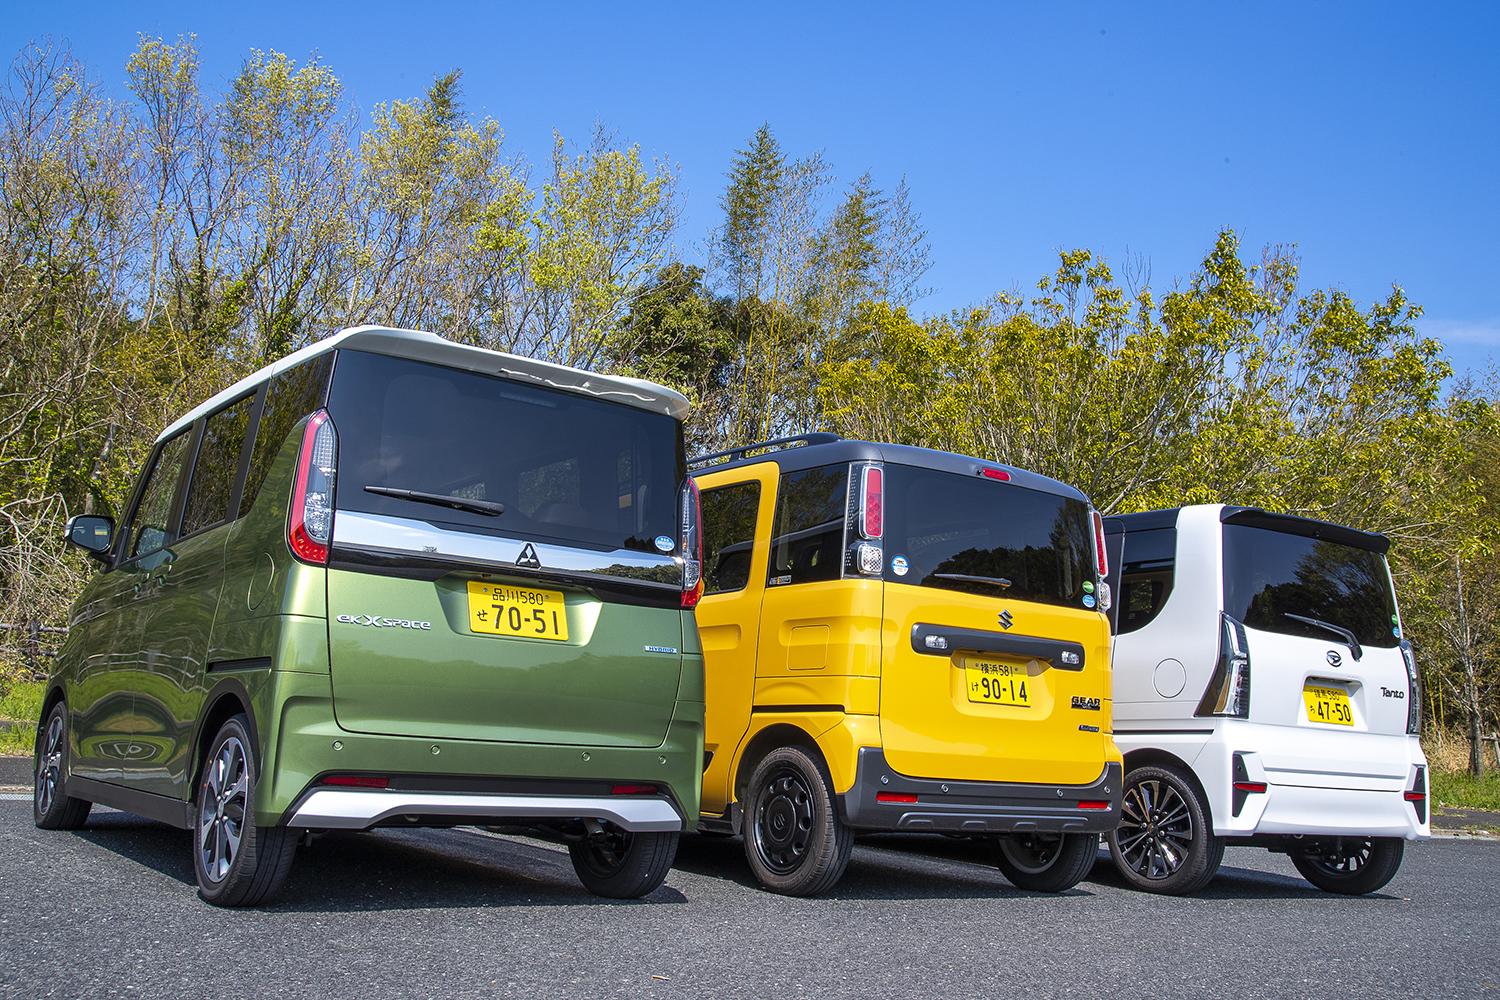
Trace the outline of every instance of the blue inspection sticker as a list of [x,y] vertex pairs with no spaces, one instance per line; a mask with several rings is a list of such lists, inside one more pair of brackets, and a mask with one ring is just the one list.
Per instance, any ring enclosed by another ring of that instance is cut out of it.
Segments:
[[662,535],[658,535],[654,540],[654,544],[657,549],[664,553],[671,552],[675,547],[675,542],[670,536]]
[[1088,608],[1093,608],[1096,604],[1096,598],[1091,594],[1085,594],[1082,599],[1084,606]]
[[891,561],[891,568],[893,573],[898,576],[905,576],[909,570],[909,564],[907,559],[903,556],[897,555]]

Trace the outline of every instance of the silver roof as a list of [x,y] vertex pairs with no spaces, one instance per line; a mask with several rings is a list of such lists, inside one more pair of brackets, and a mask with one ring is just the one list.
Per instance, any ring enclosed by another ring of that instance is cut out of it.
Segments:
[[470,371],[503,376],[573,392],[685,419],[691,407],[686,397],[669,388],[643,379],[599,374],[580,369],[457,343],[428,332],[371,326],[364,326],[345,330],[307,346],[243,378],[174,421],[158,436],[158,442],[251,390],[277,374],[308,359],[342,347],[422,361]]

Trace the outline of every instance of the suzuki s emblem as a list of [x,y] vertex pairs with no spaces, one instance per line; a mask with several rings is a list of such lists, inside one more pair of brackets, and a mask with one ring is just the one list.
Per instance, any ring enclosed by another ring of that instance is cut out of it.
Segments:
[[1330,666],[1337,667],[1341,666],[1342,658],[1341,654],[1335,650],[1329,650],[1326,654],[1325,659]]
[[1001,627],[1008,630],[1013,624],[1013,616],[1009,610],[1005,609],[1000,612],[998,616],[998,622]]
[[521,551],[516,560],[516,565],[521,568],[536,569],[540,568],[541,564],[534,547],[531,543],[527,543]]

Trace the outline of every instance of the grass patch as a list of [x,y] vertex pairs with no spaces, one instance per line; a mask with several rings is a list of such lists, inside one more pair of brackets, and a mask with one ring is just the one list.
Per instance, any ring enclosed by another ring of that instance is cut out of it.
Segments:
[[1464,771],[1435,771],[1431,772],[1432,796],[1440,804],[1452,807],[1496,811],[1500,811],[1500,772],[1489,770],[1481,778],[1474,778]]
[[6,720],[12,723],[8,730],[0,732],[0,755],[29,755],[33,753],[36,728],[46,687],[43,682],[15,682],[0,697],[0,720]]

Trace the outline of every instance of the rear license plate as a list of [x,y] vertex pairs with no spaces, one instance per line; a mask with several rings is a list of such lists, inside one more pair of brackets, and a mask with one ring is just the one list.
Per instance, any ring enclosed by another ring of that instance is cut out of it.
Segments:
[[1031,704],[1031,689],[1034,683],[1025,665],[970,658],[965,662],[965,678],[968,700],[972,702],[1027,707]]
[[1303,692],[1309,720],[1318,723],[1348,726],[1353,726],[1352,710],[1347,692],[1340,688],[1311,684],[1306,684]]
[[470,625],[473,632],[496,635],[526,637],[560,641],[568,640],[568,628],[564,596],[561,592],[471,581],[467,583]]

